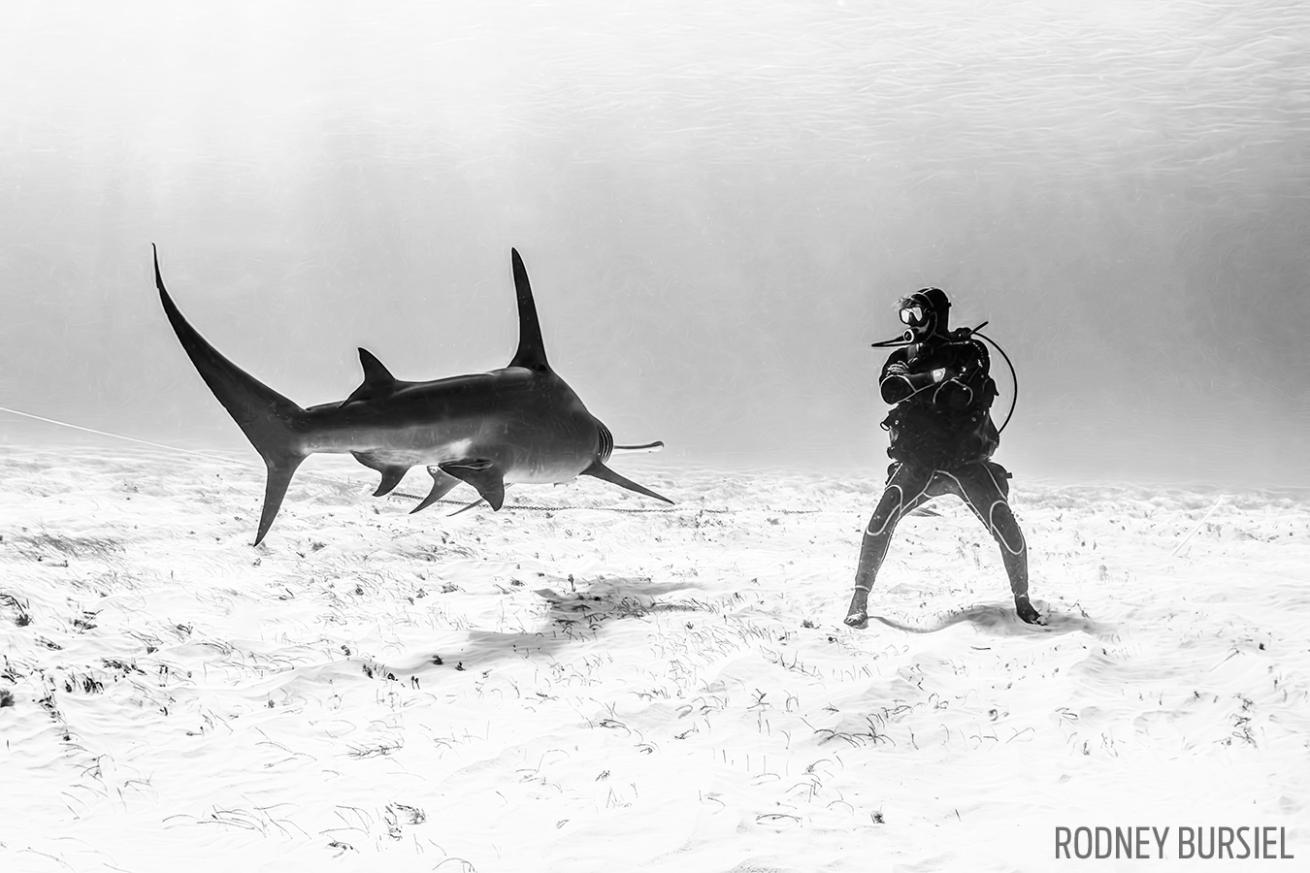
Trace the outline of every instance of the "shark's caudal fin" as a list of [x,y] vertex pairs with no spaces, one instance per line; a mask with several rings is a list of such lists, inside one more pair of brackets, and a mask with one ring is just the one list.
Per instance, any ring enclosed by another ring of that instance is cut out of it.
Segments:
[[544,347],[536,307],[527,272],[522,260],[516,249],[511,249],[511,257],[518,306],[519,322],[519,343],[518,348],[509,366],[538,370],[549,370]]
[[263,540],[276,516],[294,472],[308,454],[302,447],[299,429],[304,419],[305,410],[249,375],[216,350],[183,317],[165,288],[155,249],[154,264],[156,282],[163,308],[181,344],[205,382],[263,458],[267,467],[265,498],[255,544]]
[[607,467],[597,459],[580,475],[587,475],[598,478],[634,492],[657,499],[672,505],[673,501],[630,480]]

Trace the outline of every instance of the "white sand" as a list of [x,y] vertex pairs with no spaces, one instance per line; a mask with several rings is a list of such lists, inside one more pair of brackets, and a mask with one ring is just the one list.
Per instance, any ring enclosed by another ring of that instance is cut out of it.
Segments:
[[[0,452],[0,684],[14,704],[0,709],[0,869],[8,871],[349,870],[374,871],[882,871],[1310,869],[1310,497],[1304,494],[1230,494],[1197,529],[1219,495],[1132,487],[1037,487],[1017,475],[1013,503],[1032,545],[1033,596],[1052,626],[1033,630],[1016,622],[996,547],[957,501],[934,501],[942,516],[905,522],[870,602],[889,622],[859,633],[841,627],[860,534],[882,482],[771,473],[751,476],[675,471],[646,458],[617,458],[615,467],[680,501],[672,510],[590,479],[561,488],[515,487],[500,514],[482,507],[448,519],[449,504],[410,517],[411,498],[369,498],[376,475],[347,462],[316,458],[305,465],[264,547],[251,548],[264,472],[254,454],[212,460],[119,451],[10,449]],[[1296,862],[1055,862],[1054,825],[1284,825]],[[398,490],[421,496],[429,484],[418,470]]]

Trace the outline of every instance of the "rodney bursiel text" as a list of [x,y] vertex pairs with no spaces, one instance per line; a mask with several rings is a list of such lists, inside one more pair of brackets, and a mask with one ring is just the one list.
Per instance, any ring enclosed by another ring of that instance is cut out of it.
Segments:
[[1152,826],[1076,827],[1056,826],[1055,831],[1055,859],[1161,859],[1166,858],[1208,860],[1291,860],[1296,856],[1287,849],[1285,827],[1261,826],[1156,827]]

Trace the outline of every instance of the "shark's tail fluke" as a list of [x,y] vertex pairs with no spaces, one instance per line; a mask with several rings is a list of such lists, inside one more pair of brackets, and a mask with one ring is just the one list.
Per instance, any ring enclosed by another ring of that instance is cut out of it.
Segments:
[[205,382],[263,458],[267,467],[267,478],[265,498],[255,544],[263,540],[279,510],[292,476],[308,453],[303,447],[302,434],[306,413],[303,408],[268,387],[238,367],[209,344],[186,320],[174,304],[163,283],[156,251],[154,261],[156,283],[164,310],[183,347]]
[[289,457],[279,462],[275,462],[266,456],[267,476],[264,502],[256,538],[253,545],[259,545],[267,534],[279,510],[293,475],[305,456],[300,455]]

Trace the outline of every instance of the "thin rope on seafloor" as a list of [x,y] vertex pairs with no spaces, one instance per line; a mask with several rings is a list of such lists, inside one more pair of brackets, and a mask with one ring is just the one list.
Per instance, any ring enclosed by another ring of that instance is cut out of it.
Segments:
[[204,453],[164,444],[78,425],[6,407],[0,405],[0,412],[7,413],[79,431],[131,442],[179,453],[209,458],[210,454]]
[[[6,407],[0,405],[0,412],[7,413],[79,431],[148,446],[166,451],[214,460],[215,452],[201,452],[107,431],[91,428]],[[623,513],[666,513],[679,511],[675,508],[598,507],[578,506],[552,506],[528,504],[513,504],[513,509],[529,511],[552,511],[587,510]],[[821,509],[761,508],[761,510],[781,514],[818,514]],[[687,507],[686,509],[708,514],[730,514],[742,512],[747,510],[722,508]],[[390,496],[421,500],[422,496],[394,491]],[[467,506],[466,502],[442,499],[437,503],[459,506]],[[316,474],[308,473],[309,477],[336,485],[338,482]],[[225,458],[220,454],[217,459],[233,464],[240,463],[234,458]]]

